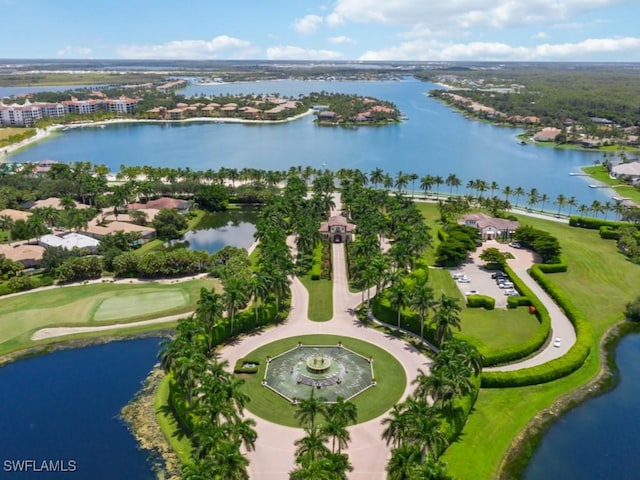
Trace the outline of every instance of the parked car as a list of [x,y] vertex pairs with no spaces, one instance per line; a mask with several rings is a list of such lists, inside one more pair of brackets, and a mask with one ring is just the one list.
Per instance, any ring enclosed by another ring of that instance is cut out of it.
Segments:
[[475,295],[479,294],[479,291],[477,290],[470,290],[466,292],[465,291],[465,295]]
[[505,273],[501,271],[496,271],[498,272],[494,272],[491,276],[492,279],[497,279],[501,277],[507,277],[506,273]]
[[513,248],[519,249],[523,247],[522,246],[519,242],[512,242],[508,244]]
[[460,283],[470,283],[470,279],[467,277],[463,277],[465,278],[459,278],[457,281]]
[[512,288],[510,289],[505,290],[504,295],[509,296],[516,296],[520,294],[514,289]]
[[560,337],[556,337],[553,342],[553,346],[557,348],[561,346],[561,339]]
[[466,275],[463,273],[453,273],[452,276],[455,279],[466,278]]
[[498,285],[500,289],[512,289],[514,286],[515,285],[511,282],[509,280]]

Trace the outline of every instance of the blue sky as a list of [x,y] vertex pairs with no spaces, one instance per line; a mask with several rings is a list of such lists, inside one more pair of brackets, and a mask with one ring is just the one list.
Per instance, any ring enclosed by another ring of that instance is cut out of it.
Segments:
[[328,1],[288,0],[0,0],[0,58],[255,59],[282,60],[397,60],[420,61],[458,60],[535,61],[640,61],[640,0],[334,0]]

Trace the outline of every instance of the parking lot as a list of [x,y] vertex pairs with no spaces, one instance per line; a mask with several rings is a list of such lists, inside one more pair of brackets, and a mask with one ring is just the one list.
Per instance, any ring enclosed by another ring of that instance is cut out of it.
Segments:
[[496,308],[505,308],[507,304],[507,297],[504,289],[499,288],[495,280],[491,278],[493,271],[484,269],[484,261],[480,260],[479,256],[484,249],[492,247],[498,248],[501,251],[511,253],[515,258],[508,260],[508,265],[514,269],[528,268],[534,261],[534,256],[532,252],[524,249],[518,249],[493,241],[485,241],[482,246],[472,253],[465,263],[463,263],[460,267],[449,270],[452,275],[459,273],[467,276],[468,282],[456,282],[463,296],[466,292],[475,291],[479,294],[489,296],[494,298]]

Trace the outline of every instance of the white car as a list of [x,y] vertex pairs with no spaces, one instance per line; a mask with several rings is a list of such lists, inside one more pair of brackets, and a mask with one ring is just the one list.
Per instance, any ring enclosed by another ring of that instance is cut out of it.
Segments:
[[511,282],[504,282],[500,284],[499,283],[499,288],[504,289],[512,289],[514,286],[515,285]]
[[560,337],[556,337],[553,342],[553,346],[557,348],[559,348],[561,345],[561,339]]
[[465,295],[475,295],[479,294],[479,291],[475,290],[470,290],[466,292],[465,291]]
[[462,277],[464,278],[459,278],[457,279],[458,283],[470,283],[470,279],[467,277]]
[[466,275],[463,273],[454,273],[453,272],[452,277],[457,280],[462,278],[466,278]]
[[516,290],[512,288],[513,289],[509,289],[505,290],[504,295],[509,296],[516,296],[520,294],[516,291]]

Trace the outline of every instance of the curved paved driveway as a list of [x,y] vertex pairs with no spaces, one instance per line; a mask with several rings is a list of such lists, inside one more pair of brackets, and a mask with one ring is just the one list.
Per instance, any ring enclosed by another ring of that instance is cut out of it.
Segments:
[[[362,327],[353,314],[353,310],[361,301],[361,294],[348,292],[343,244],[333,244],[334,314],[332,320],[325,322],[312,322],[307,318],[308,294],[306,289],[297,278],[293,277],[291,286],[292,292],[291,312],[284,324],[271,329],[258,336],[243,336],[235,344],[225,347],[220,354],[233,366],[236,360],[243,357],[260,346],[282,338],[315,333],[340,335],[360,339],[379,346],[388,351],[402,364],[408,380],[403,399],[412,391],[411,381],[416,377],[418,368],[428,372],[430,361],[405,341],[387,336],[374,329]],[[282,480],[294,469],[294,442],[303,436],[303,430],[283,426],[272,423],[248,413],[249,417],[256,421],[258,434],[255,451],[247,453],[250,463],[251,478],[255,480]],[[383,416],[372,420],[349,428],[351,441],[347,452],[354,469],[349,475],[349,479],[366,480],[386,479],[386,465],[391,451],[381,439],[383,428],[381,421]]]

